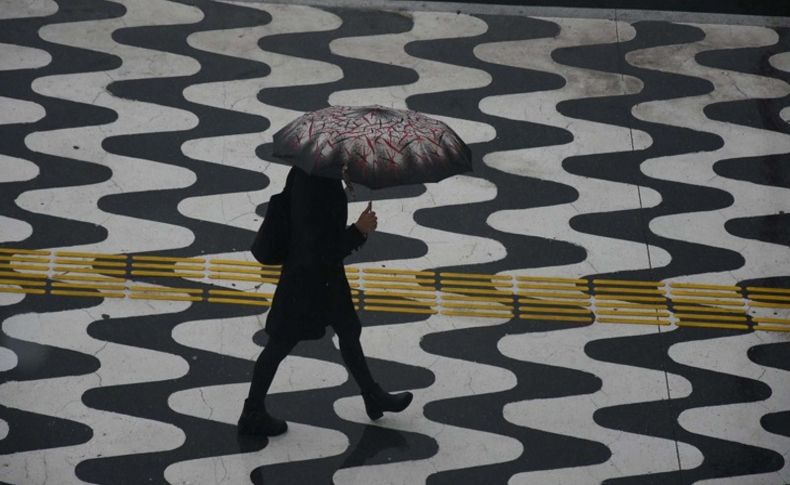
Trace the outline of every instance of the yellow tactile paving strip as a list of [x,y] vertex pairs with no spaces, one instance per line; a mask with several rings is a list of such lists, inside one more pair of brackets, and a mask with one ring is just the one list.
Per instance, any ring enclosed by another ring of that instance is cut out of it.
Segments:
[[[574,324],[628,324],[790,332],[790,289],[672,282],[500,275],[419,271],[400,269],[346,267],[356,307],[366,311],[549,321]],[[238,260],[117,255],[96,253],[0,248],[0,292],[42,295],[204,302],[222,304],[269,306],[279,277],[279,267]],[[173,286],[154,285],[143,282],[151,278],[173,278]],[[228,285],[260,287],[269,283],[268,291],[233,290]],[[215,289],[182,287],[186,283],[222,286]]]

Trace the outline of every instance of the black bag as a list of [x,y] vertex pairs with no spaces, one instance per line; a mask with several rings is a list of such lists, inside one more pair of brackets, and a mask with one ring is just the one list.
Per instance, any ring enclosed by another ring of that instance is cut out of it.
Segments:
[[290,235],[290,205],[289,201],[290,191],[290,177],[283,192],[274,195],[270,198],[263,221],[260,227],[251,247],[251,251],[255,259],[264,265],[278,265],[283,263],[287,257]]

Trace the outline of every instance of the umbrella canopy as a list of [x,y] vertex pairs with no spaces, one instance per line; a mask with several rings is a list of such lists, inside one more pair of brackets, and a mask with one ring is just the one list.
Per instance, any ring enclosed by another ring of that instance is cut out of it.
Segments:
[[374,189],[398,185],[439,181],[447,177],[472,170],[471,151],[455,132],[444,123],[414,111],[393,109],[376,105],[359,107],[335,106],[308,113],[294,120],[274,135],[274,155],[299,167],[309,174],[341,179],[343,163],[348,163],[348,177],[353,181]]

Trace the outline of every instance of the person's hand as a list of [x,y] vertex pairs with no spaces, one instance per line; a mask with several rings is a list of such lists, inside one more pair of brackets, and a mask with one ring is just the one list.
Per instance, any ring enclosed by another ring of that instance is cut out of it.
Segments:
[[358,230],[366,236],[377,228],[377,217],[375,212],[372,208],[372,202],[370,202],[366,208],[359,217],[355,225]]

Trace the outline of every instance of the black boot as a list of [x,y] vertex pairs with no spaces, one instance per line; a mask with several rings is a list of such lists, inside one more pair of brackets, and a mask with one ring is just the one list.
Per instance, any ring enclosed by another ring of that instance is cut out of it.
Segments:
[[270,416],[264,407],[259,405],[255,405],[250,399],[246,399],[243,410],[238,422],[238,433],[244,435],[254,435],[275,436],[283,434],[287,431],[287,423],[283,420],[278,419]]
[[364,401],[367,414],[371,420],[376,420],[382,417],[384,411],[391,412],[399,412],[404,410],[411,402],[413,398],[413,394],[409,392],[405,392],[396,394],[389,394],[382,390],[379,386],[375,386],[370,392],[363,392],[362,396]]

